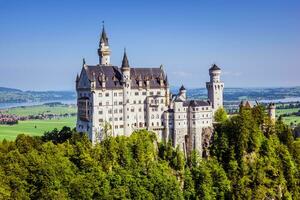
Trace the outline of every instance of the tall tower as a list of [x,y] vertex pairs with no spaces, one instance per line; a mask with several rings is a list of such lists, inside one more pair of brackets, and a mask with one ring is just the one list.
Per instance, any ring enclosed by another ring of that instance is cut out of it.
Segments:
[[211,81],[206,83],[206,87],[208,91],[208,97],[212,105],[213,111],[215,112],[218,108],[222,108],[223,106],[223,95],[224,83],[220,81],[220,79],[221,69],[215,64],[214,63],[210,69],[209,70],[210,80]]
[[99,59],[99,64],[102,65],[110,65],[110,51],[109,47],[108,38],[105,31],[104,24],[103,24],[101,37],[100,39],[98,51]]
[[124,50],[124,53],[122,62],[121,71],[123,75],[122,79],[123,85],[123,108],[124,130],[124,134],[125,136],[129,136],[131,133],[131,128],[132,124],[131,121],[130,108],[130,95],[131,85],[130,72],[130,68],[126,53],[126,50]]
[[275,103],[270,103],[268,107],[268,115],[270,119],[274,124],[276,120],[276,107]]

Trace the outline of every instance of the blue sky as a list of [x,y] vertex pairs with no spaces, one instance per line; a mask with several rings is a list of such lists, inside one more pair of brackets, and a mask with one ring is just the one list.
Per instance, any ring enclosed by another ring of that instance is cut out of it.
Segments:
[[205,83],[208,79],[208,68],[213,63],[217,63],[223,70],[222,78],[226,87],[249,87],[300,86],[300,1],[260,0],[244,1],[209,0],[205,1],[157,1],[135,0],[121,1],[108,0],[104,1],[48,0],[39,1],[31,0],[24,1],[8,0],[0,0],[0,86],[14,87],[22,89],[41,90],[67,90],[74,89],[76,73],[80,72],[83,56],[89,65],[98,63],[97,51],[102,19],[104,20],[112,52],[112,64],[120,65],[124,47],[126,47],[130,65],[140,67],[155,67],[163,64],[172,86],[184,84],[187,88],[205,87]]

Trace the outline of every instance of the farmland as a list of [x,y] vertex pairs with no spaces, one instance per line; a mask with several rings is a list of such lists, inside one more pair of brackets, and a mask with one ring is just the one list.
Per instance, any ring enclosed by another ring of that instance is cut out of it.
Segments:
[[[53,130],[54,128],[61,129],[64,125],[72,128],[75,127],[76,121],[76,116],[68,117],[61,117],[52,119],[34,120],[19,121],[17,125],[0,125],[0,140],[6,139],[9,140],[13,140],[20,134],[28,134],[34,136],[44,135],[44,132]],[[3,113],[12,114],[20,116],[38,115],[47,114],[52,114],[57,115],[72,114],[76,113],[76,105],[67,105],[61,104],[59,105],[52,106],[46,105],[31,106],[25,107],[21,107],[11,108],[6,110],[2,110]]]
[[21,121],[16,125],[0,125],[0,140],[3,140],[4,138],[8,140],[13,140],[20,134],[26,134],[34,136],[39,136],[44,134],[44,132],[53,130],[55,128],[60,129],[64,126],[68,126],[69,127],[74,128],[76,123],[76,117],[67,117],[65,118],[56,119],[42,120],[35,120]]
[[[300,116],[292,115],[287,116],[283,117],[283,121],[287,124],[290,125],[291,123],[295,124],[295,125],[300,123]],[[291,108],[289,109],[277,109],[276,112],[276,116],[279,117],[281,115],[285,114],[289,114],[297,112],[300,110],[300,108]]]

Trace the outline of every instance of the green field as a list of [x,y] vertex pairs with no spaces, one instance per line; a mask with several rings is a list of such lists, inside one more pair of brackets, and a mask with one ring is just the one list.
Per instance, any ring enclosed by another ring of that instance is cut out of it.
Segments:
[[47,120],[35,120],[21,121],[16,125],[11,125],[13,126],[7,125],[0,125],[0,140],[3,140],[4,138],[8,140],[13,140],[20,134],[26,134],[34,136],[38,136],[43,135],[44,132],[53,130],[55,128],[60,129],[64,126],[67,126],[72,128],[75,127],[76,121],[76,117],[70,117],[66,118]]
[[[283,117],[283,121],[287,124],[290,125],[291,123],[298,124],[300,123],[300,116],[289,116],[287,117]],[[298,108],[294,108],[290,109],[276,109],[276,116],[279,117],[279,115],[283,114],[287,114],[299,111],[300,109]]]
[[70,106],[66,105],[59,105],[51,107],[52,106],[44,105],[40,105],[38,106],[31,106],[21,107],[11,108],[7,110],[5,110],[5,113],[18,115],[19,116],[37,115],[42,114],[60,114],[71,113],[75,113],[77,112],[76,107],[75,105]]

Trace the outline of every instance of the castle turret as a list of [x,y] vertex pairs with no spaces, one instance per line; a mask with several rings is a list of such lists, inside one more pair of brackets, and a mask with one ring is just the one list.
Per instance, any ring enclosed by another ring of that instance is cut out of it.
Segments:
[[122,79],[123,85],[123,97],[124,101],[123,106],[123,111],[124,117],[123,115],[124,121],[124,134],[127,136],[131,134],[131,124],[132,126],[130,112],[129,113],[130,108],[130,94],[131,88],[130,69],[129,62],[127,56],[125,48],[122,62],[121,71],[123,75]]
[[102,65],[110,65],[110,51],[109,47],[108,38],[105,31],[104,25],[103,24],[102,33],[100,39],[98,51],[99,59],[99,64]]
[[179,94],[185,101],[186,99],[186,90],[184,86],[182,85],[179,90]]
[[268,115],[271,121],[274,122],[276,121],[276,107],[275,103],[270,103],[268,107]]
[[211,81],[206,83],[206,87],[208,91],[208,97],[212,105],[213,109],[213,111],[215,111],[219,108],[222,108],[223,106],[223,95],[224,83],[220,81],[220,79],[221,69],[215,64],[214,63],[210,69],[209,70],[210,80]]

